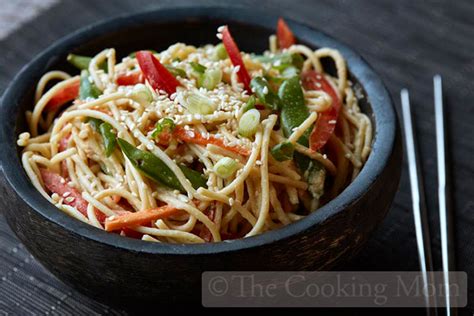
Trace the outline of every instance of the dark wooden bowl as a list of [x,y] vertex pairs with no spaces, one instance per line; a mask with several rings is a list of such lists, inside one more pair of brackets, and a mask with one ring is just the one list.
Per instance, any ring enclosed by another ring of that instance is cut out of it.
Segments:
[[296,270],[329,269],[354,255],[386,215],[398,186],[401,167],[401,151],[399,127],[391,99],[381,80],[360,56],[346,46],[322,33],[296,22],[288,20],[299,41],[313,47],[327,46],[337,48],[347,60],[353,82],[363,88],[365,96],[360,100],[364,111],[370,115],[375,127],[375,138],[372,152],[360,175],[336,198],[303,220],[274,231],[250,238],[220,243],[196,245],[150,243],[110,234],[78,221],[59,211],[39,194],[30,182],[20,163],[19,148],[15,145],[18,134],[26,129],[24,113],[33,107],[34,86],[42,74],[51,69],[74,71],[65,61],[68,53],[72,52],[90,55],[108,47],[115,47],[120,57],[139,49],[163,49],[177,41],[196,45],[217,42],[215,35],[218,26],[228,24],[241,49],[248,52],[261,52],[267,47],[268,37],[274,30],[278,18],[252,9],[198,8],[160,10],[121,17],[87,27],[55,43],[23,68],[6,90],[1,107],[0,129],[1,145],[0,157],[8,194],[3,197],[9,206],[3,210],[10,226],[34,257],[61,280],[88,295],[114,303],[131,302],[138,304],[149,302],[200,302],[200,275],[203,271],[236,270]]

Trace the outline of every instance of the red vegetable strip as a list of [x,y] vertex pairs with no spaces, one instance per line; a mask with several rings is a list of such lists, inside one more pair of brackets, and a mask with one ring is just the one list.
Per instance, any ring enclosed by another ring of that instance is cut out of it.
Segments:
[[[61,106],[78,98],[79,92],[80,83],[81,82],[77,81],[65,87],[60,90],[50,99],[45,108],[45,111],[52,111],[57,109]],[[117,85],[134,85],[140,83],[144,83],[143,75],[139,72],[135,72],[127,75],[121,75],[117,77]]]
[[[52,193],[55,193],[64,198],[63,203],[64,204],[71,206],[75,208],[82,214],[87,218],[88,218],[87,212],[88,202],[83,198],[81,194],[76,188],[71,187],[66,183],[69,182],[58,174],[43,168],[40,168],[41,176],[46,189]],[[105,215],[101,212],[95,209],[96,216],[100,223],[105,220]]]
[[278,44],[280,49],[288,48],[296,43],[296,41],[293,33],[289,27],[286,23],[283,18],[279,18],[277,25],[277,36]]
[[141,233],[129,228],[125,227],[120,231],[120,235],[125,236],[131,238],[138,239],[142,239],[142,238],[144,234]]
[[303,87],[308,90],[322,90],[328,94],[332,99],[332,104],[331,109],[321,113],[320,112],[314,128],[310,136],[310,148],[314,151],[316,151],[323,147],[329,139],[332,133],[334,132],[341,106],[341,101],[338,96],[338,95],[330,83],[320,74],[315,71],[309,71],[302,74]]
[[143,74],[153,88],[157,90],[163,90],[170,94],[174,93],[176,89],[180,84],[178,80],[156,59],[150,51],[140,51],[136,53],[136,57]]
[[241,53],[238,47],[230,33],[230,32],[227,26],[224,26],[222,33],[222,41],[232,63],[235,67],[239,66],[239,70],[237,73],[239,78],[241,82],[249,93],[251,93],[250,84],[251,79],[249,74],[242,59]]
[[144,83],[144,78],[141,72],[137,71],[129,74],[125,74],[118,76],[116,81],[118,85],[123,86],[134,85],[140,83]]
[[46,111],[52,111],[57,109],[68,102],[72,101],[77,98],[77,97],[79,93],[79,88],[80,82],[75,80],[72,84],[65,87],[61,89],[50,99],[45,108]]
[[182,141],[202,145],[212,144],[233,152],[245,156],[249,156],[250,154],[249,150],[243,147],[239,146],[231,146],[225,145],[223,140],[221,138],[217,138],[211,135],[207,137],[202,136],[202,134],[193,130],[187,130],[179,126],[174,129],[173,134],[175,137]]
[[177,209],[171,206],[166,205],[166,206],[148,209],[136,212],[132,212],[116,216],[109,217],[105,221],[105,231],[112,231],[122,229],[128,227],[139,225],[160,219],[167,218],[178,213],[180,210]]

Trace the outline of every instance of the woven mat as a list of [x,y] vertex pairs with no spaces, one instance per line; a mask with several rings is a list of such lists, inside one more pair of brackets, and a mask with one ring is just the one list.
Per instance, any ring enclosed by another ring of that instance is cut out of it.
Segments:
[[[471,274],[474,270],[474,163],[474,80],[474,1],[402,1],[380,0],[345,1],[341,0],[311,1],[290,1],[258,1],[258,7],[271,9],[320,29],[350,45],[370,63],[385,81],[398,107],[400,88],[405,87],[410,89],[420,143],[430,219],[436,268],[440,270],[439,233],[436,206],[436,173],[434,123],[432,93],[432,74],[441,73],[448,101],[447,107],[451,164],[456,215],[455,220],[457,247],[456,251],[457,269]],[[33,259],[8,228],[0,212],[0,312],[15,314],[61,314],[88,315],[109,313],[124,314],[128,312],[110,308],[76,292],[53,277]],[[105,1],[84,0],[80,1],[61,1],[42,13],[0,42],[0,94],[22,65],[55,40],[82,26],[115,15],[159,7],[201,3],[205,5],[236,5],[236,1],[163,1],[156,3],[144,0],[127,0]],[[418,270],[418,264],[408,179],[405,164],[399,191],[387,218],[363,251],[343,269],[359,270]],[[469,302],[474,298],[474,284],[469,285]],[[255,5],[255,1],[239,1],[238,5]],[[8,207],[0,198],[0,209]],[[350,314],[367,314],[357,311],[346,311]]]

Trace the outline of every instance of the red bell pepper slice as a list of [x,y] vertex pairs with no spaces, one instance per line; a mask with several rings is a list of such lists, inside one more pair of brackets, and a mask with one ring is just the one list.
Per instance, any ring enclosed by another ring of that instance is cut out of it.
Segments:
[[323,76],[315,71],[309,71],[302,74],[303,87],[308,90],[321,90],[327,93],[332,99],[332,108],[324,112],[320,113],[310,136],[310,148],[314,151],[316,151],[323,147],[326,143],[335,129],[341,105],[341,101],[333,87]]
[[[61,89],[50,99],[45,108],[45,111],[52,111],[56,110],[63,105],[74,100],[78,98],[80,86],[80,82],[78,81]],[[130,85],[134,85],[140,83],[144,83],[143,75],[139,72],[135,72],[130,74],[118,76],[117,80],[117,84],[123,86]]]
[[116,83],[121,86],[135,85],[139,83],[144,83],[144,78],[141,72],[140,73],[139,71],[128,74],[119,75],[117,78]]
[[[71,206],[75,208],[82,214],[87,218],[88,218],[87,212],[88,202],[84,199],[79,191],[75,188],[71,187],[67,184],[67,180],[62,177],[58,174],[43,168],[40,168],[41,176],[46,189],[52,193],[55,193],[64,198],[63,203],[67,205]],[[104,222],[106,217],[101,211],[95,210],[97,218],[100,222]]]
[[175,93],[176,89],[180,84],[178,80],[153,56],[152,52],[148,51],[140,51],[136,53],[136,57],[142,72],[149,83],[154,89],[166,91],[169,94]]
[[224,27],[221,33],[222,35],[222,41],[232,63],[235,67],[239,66],[239,70],[237,73],[241,83],[243,84],[245,89],[251,94],[250,84],[251,78],[246,68],[242,58],[241,53],[230,32],[227,26]]
[[296,43],[296,41],[293,33],[289,27],[286,23],[283,18],[279,18],[278,20],[277,27],[277,36],[278,44],[280,49],[288,48]]
[[79,93],[79,90],[80,82],[78,81],[72,84],[65,87],[60,90],[50,99],[45,108],[46,111],[51,111],[56,110],[61,106],[67,103],[76,99]]

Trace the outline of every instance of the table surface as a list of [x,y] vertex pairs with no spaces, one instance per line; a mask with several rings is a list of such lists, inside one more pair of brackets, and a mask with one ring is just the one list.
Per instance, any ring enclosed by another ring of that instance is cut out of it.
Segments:
[[[474,271],[474,198],[474,123],[474,80],[474,1],[390,1],[348,1],[344,0],[306,1],[290,1],[259,1],[259,7],[272,10],[320,29],[353,47],[375,68],[386,84],[399,111],[399,90],[404,87],[410,89],[417,134],[420,141],[420,149],[432,235],[432,243],[436,268],[441,269],[437,205],[435,141],[432,88],[432,76],[437,72],[443,76],[446,99],[450,168],[453,176],[452,190],[454,199],[457,270],[465,271],[469,274]],[[128,313],[101,304],[64,285],[43,268],[28,252],[9,229],[0,211],[0,312],[16,314],[124,314]],[[62,0],[43,12],[0,42],[0,94],[19,69],[40,51],[59,38],[87,24],[117,15],[160,7],[189,5],[199,3],[203,5],[231,5],[231,1],[184,1],[180,0],[153,2],[138,0],[96,1],[92,0],[76,1]],[[400,187],[387,218],[361,253],[343,268],[357,270],[418,270],[418,262],[411,205],[410,190],[405,161]],[[474,284],[469,284],[469,302],[474,298]],[[253,5],[256,1],[238,1],[239,6]],[[8,207],[0,198],[0,209]],[[0,194],[5,194],[3,187]]]

